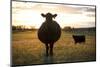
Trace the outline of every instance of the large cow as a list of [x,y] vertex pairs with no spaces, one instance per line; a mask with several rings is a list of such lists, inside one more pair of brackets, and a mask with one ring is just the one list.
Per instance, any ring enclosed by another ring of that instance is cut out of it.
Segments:
[[42,17],[46,18],[46,19],[39,29],[38,32],[38,36],[39,40],[45,44],[46,48],[46,55],[47,57],[49,53],[48,52],[50,47],[50,56],[54,55],[53,54],[53,46],[56,41],[60,38],[61,34],[61,29],[59,24],[55,21],[52,19],[54,18],[58,15],[56,14],[54,14],[54,15],[50,13],[46,13],[48,14],[42,14],[41,13]]

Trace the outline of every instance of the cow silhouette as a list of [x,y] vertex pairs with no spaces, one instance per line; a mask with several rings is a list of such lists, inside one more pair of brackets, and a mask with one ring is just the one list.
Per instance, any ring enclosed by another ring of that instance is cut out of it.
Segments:
[[85,35],[72,35],[74,40],[75,44],[78,43],[85,43]]
[[42,12],[41,16],[45,18],[46,18],[46,19],[40,27],[38,31],[38,37],[41,42],[45,44],[46,50],[46,56],[49,56],[49,53],[51,57],[53,54],[53,48],[54,44],[58,39],[59,41],[59,39],[61,35],[61,29],[59,24],[55,21],[52,19],[54,18],[58,15],[56,14],[52,15],[51,13],[43,14]]

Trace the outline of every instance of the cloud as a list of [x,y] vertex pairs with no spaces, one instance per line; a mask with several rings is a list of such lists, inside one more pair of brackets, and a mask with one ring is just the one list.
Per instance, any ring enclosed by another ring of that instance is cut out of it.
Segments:
[[95,10],[95,6],[83,6],[85,7],[81,6],[82,7],[79,6],[75,8],[83,13],[81,14],[83,14],[89,17],[95,17],[96,11]]
[[87,14],[88,17],[95,17],[95,14]]
[[87,8],[86,11],[89,12],[95,12],[95,8]]
[[78,9],[83,11],[90,12],[95,12],[95,7],[91,6],[88,6],[84,7],[78,7]]
[[79,10],[74,7],[68,5],[60,4],[54,4],[40,3],[30,3],[26,2],[28,3],[24,2],[12,2],[12,8],[15,9],[29,10],[33,10],[39,12],[47,12],[60,13],[66,13],[79,14],[81,13],[80,10]]

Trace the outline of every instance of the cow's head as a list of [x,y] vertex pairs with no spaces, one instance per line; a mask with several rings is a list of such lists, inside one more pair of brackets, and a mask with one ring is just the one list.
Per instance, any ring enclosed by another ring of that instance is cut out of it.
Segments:
[[51,13],[43,14],[42,12],[41,16],[46,17],[46,21],[51,21],[52,19],[53,18],[54,18],[58,15],[56,14],[52,15]]

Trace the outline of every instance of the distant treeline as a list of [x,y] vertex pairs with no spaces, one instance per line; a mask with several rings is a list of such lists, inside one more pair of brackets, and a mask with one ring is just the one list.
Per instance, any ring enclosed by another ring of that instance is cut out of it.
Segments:
[[92,32],[96,31],[96,27],[83,28],[73,28],[69,27],[65,27],[61,30],[68,32],[82,32],[80,31],[85,32]]
[[16,26],[12,26],[12,31],[35,31],[37,29],[31,26],[30,28],[29,28],[23,25],[20,25]]
[[[87,32],[85,31],[90,32],[94,31],[92,32],[96,31],[96,27],[83,28],[72,28],[68,26],[65,27],[61,30],[68,32],[82,32],[80,31],[85,32],[83,31]],[[34,26],[30,26],[29,28],[23,25],[20,25],[16,26],[12,26],[12,30],[15,31],[33,31],[37,30]]]

